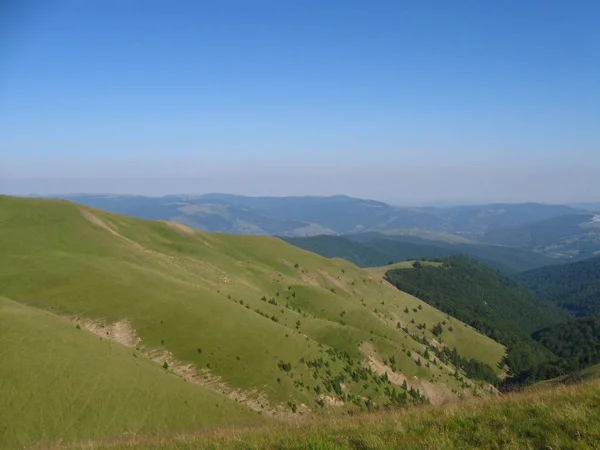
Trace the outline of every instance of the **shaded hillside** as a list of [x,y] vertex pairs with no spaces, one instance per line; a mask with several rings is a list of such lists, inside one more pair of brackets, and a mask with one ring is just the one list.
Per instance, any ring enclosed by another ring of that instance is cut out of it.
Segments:
[[600,362],[600,315],[595,317],[581,318],[571,322],[558,324],[551,327],[545,328],[534,333],[533,337],[539,342],[558,356],[565,361],[567,370],[577,370]]
[[530,337],[531,333],[545,326],[568,320],[569,316],[553,304],[541,299],[521,285],[485,266],[464,256],[453,256],[441,259],[442,266],[423,265],[410,269],[392,269],[386,273],[386,279],[399,289],[412,294],[439,309],[471,325],[483,333],[507,345],[508,349],[507,362],[515,374],[551,356],[537,345]]
[[[0,257],[4,265],[0,275],[0,295],[42,315],[52,311],[70,339],[94,334],[112,346],[122,346],[131,359],[145,358],[166,376],[179,375],[198,386],[266,415],[285,418],[331,411],[357,411],[376,407],[405,405],[427,401],[438,403],[469,395],[490,393],[486,383],[468,378],[463,367],[436,356],[432,326],[447,316],[410,295],[397,291],[382,279],[343,260],[330,260],[289,245],[277,238],[206,233],[174,223],[136,219],[59,200],[0,197]],[[10,383],[0,390],[0,403],[6,405],[14,388],[22,393],[10,409],[16,420],[30,397],[37,395],[39,424],[54,420],[53,404],[56,396],[51,385],[41,392],[33,382],[22,385],[18,373],[34,370],[30,363],[16,359],[10,366],[0,365],[0,380]],[[505,352],[502,346],[452,318],[453,332],[448,332],[443,341],[463,359],[494,368]],[[85,371],[73,370],[55,379],[57,392],[66,392],[69,386],[89,386]],[[68,408],[63,419],[78,426],[80,411]],[[51,339],[51,324],[39,329],[39,339]],[[98,416],[97,429],[110,429],[105,416]],[[198,401],[196,407],[210,412],[210,403]],[[144,415],[148,405],[141,403],[138,411]],[[29,328],[16,326],[15,333],[22,329],[24,338]],[[89,354],[109,365],[111,360]],[[64,362],[74,361],[72,355],[65,355]],[[131,420],[143,420],[137,411]],[[94,353],[94,346],[81,352]],[[95,414],[82,406],[84,414]],[[98,385],[99,394],[107,387]]]
[[311,236],[321,234],[344,234],[402,229],[418,229],[470,237],[478,237],[490,231],[508,227],[516,227],[544,219],[575,213],[579,210],[566,206],[530,203],[524,204],[499,204],[453,207],[449,208],[415,207],[396,207],[378,201],[358,199],[345,196],[321,197],[251,197],[223,194],[207,194],[199,196],[179,195],[159,197],[104,195],[76,195],[62,197],[98,208],[143,218],[171,220],[204,230],[248,234],[265,234],[287,236]]
[[492,245],[480,244],[472,241],[460,240],[468,243],[454,243],[446,241],[424,239],[413,235],[369,233],[344,236],[317,236],[301,238],[283,238],[288,242],[299,247],[327,257],[337,257],[345,259],[361,267],[373,267],[406,260],[443,257],[455,254],[465,254],[507,274],[512,274],[553,263],[557,261],[547,257],[527,250]]
[[553,360],[543,362],[524,371],[509,382],[520,386],[551,378],[560,377],[567,382],[588,376],[598,371],[592,369],[581,372],[580,371],[600,362],[600,315],[595,317],[581,318],[565,323],[558,324],[538,331],[533,334],[533,338],[555,354],[557,358]]
[[389,263],[413,259],[436,257],[450,255],[453,251],[431,245],[385,239],[383,235],[374,234],[381,239],[373,238],[366,242],[359,242],[351,237],[324,235],[302,238],[284,238],[285,242],[329,258],[335,257],[344,259],[362,267],[372,267],[385,265]]
[[519,274],[517,279],[542,297],[548,299],[577,316],[586,316],[600,314],[600,258],[592,258],[584,261],[574,263],[545,267]]

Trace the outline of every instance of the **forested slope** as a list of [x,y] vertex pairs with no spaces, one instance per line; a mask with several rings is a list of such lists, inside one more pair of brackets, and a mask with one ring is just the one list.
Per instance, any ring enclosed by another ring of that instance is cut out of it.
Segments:
[[519,274],[516,279],[534,291],[540,296],[553,302],[577,316],[586,316],[600,314],[600,256],[575,263],[544,267]]
[[548,358],[552,358],[551,354],[530,338],[531,333],[543,327],[569,320],[569,314],[563,311],[555,305],[540,298],[518,283],[486,266],[465,256],[452,256],[439,260],[442,264],[438,266],[418,264],[412,269],[394,269],[386,272],[386,279],[399,289],[412,294],[439,309],[469,324],[483,333],[508,346],[507,362],[513,373],[517,373],[535,365]]

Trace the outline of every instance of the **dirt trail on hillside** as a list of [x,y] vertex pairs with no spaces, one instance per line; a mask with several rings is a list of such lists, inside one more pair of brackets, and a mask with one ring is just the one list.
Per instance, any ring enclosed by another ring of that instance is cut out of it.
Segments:
[[[149,349],[142,344],[142,340],[137,334],[129,321],[123,320],[108,324],[101,320],[73,317],[74,321],[81,327],[105,339],[113,341],[130,348],[134,348],[140,353],[161,366],[166,362],[170,371],[190,382],[201,386],[237,402],[245,405],[251,409],[276,419],[298,420],[298,415],[291,413],[288,406],[281,404],[271,404],[266,394],[257,389],[245,390],[232,388],[219,376],[213,375],[209,369],[199,369],[193,364],[175,359],[171,351],[163,348],[157,348]],[[300,411],[305,412],[311,412],[307,406],[301,404]]]
[[[232,284],[233,282],[227,273],[213,264],[188,256],[178,256],[168,255],[145,247],[133,240],[121,234],[99,218],[90,211],[80,206],[79,211],[83,217],[95,225],[134,247],[138,250],[143,252],[148,253],[176,264],[178,268],[197,278],[198,274],[190,271],[182,264],[185,262],[191,262],[211,269],[218,273],[216,281],[225,284]],[[197,234],[201,232],[183,225],[172,222],[162,221],[179,230],[191,230],[192,233]],[[208,246],[212,246],[205,242]]]
[[161,220],[160,222],[164,223],[168,226],[174,229],[187,235],[192,235],[199,234],[200,230],[195,229],[186,225],[176,222],[165,220]]

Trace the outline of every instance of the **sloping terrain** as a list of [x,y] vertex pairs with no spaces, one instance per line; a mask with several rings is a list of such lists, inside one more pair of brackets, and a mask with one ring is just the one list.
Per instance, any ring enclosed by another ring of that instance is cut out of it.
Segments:
[[563,368],[572,371],[578,370],[600,362],[600,316],[579,318],[571,322],[558,324],[538,331],[534,333],[533,337],[558,356],[565,360],[565,364]]
[[465,256],[452,256],[440,260],[441,264],[436,266],[426,265],[408,269],[392,268],[386,272],[386,278],[398,288],[412,294],[451,315],[468,323],[483,332],[508,346],[507,362],[513,373],[517,373],[534,365],[552,355],[531,339],[530,334],[541,328],[569,320],[571,316],[553,304],[540,298],[520,284]]
[[447,449],[498,448],[515,450],[526,449],[597,449],[600,441],[600,380],[590,374],[585,381],[565,384],[561,381],[537,385],[535,389],[507,395],[497,399],[475,400],[453,405],[411,408],[374,414],[366,414],[334,420],[325,419],[310,421],[300,426],[272,425],[191,433],[175,436],[170,435],[152,436],[137,435],[121,440],[106,440],[93,443],[100,449],[236,449],[240,448],[315,449]]
[[531,289],[541,297],[549,300],[577,316],[586,316],[600,314],[600,258],[597,257],[574,263],[544,267],[519,274],[516,279]]
[[[484,382],[470,380],[460,368],[457,372],[452,363],[434,350],[455,347],[460,355],[494,367],[503,357],[505,348],[467,326],[388,284],[381,277],[342,260],[330,260],[286,244],[278,238],[205,233],[179,224],[131,218],[59,200],[0,197],[0,293],[13,311],[22,308],[33,317],[67,327],[57,344],[72,341],[74,349],[110,366],[110,357],[94,356],[96,346],[119,349],[119,358],[130,358],[122,372],[150,365],[159,375],[192,385],[209,399],[208,390],[269,416],[288,418],[333,410],[354,410],[429,400],[434,403],[453,401],[460,396],[485,395],[490,389]],[[31,417],[52,415],[56,396],[51,389],[38,390],[34,381],[20,385],[19,373],[40,371],[34,366],[13,357],[13,364],[0,366],[0,378],[16,384],[21,400],[36,396],[37,405]],[[57,376],[58,392],[67,392],[69,385],[87,385],[89,373],[67,368],[74,378]],[[454,329],[445,333],[443,346],[429,329],[442,320]],[[10,342],[32,335],[31,326],[15,325]],[[148,404],[140,403],[130,420],[134,422],[147,413]],[[76,427],[85,417],[67,414],[64,419]],[[0,403],[8,404],[11,385],[0,391]],[[118,427],[104,427],[100,416],[98,428],[117,433]],[[211,400],[198,399],[194,406],[213,404]],[[34,340],[29,345],[43,352],[44,346]],[[59,436],[71,434],[59,425]],[[72,355],[66,357],[67,364],[76,365]],[[105,385],[92,390],[102,395]],[[79,339],[93,342],[88,349]],[[82,368],[95,366],[82,360]],[[41,341],[50,339],[40,332]],[[88,404],[97,402],[93,395]]]
[[34,445],[52,445],[59,439],[70,440],[102,437],[126,433],[187,431],[193,427],[255,423],[261,421],[261,417],[247,408],[225,397],[195,385],[167,371],[137,351],[94,335],[75,325],[73,321],[0,297],[0,342],[2,366],[0,370],[0,448]]
[[397,207],[382,202],[353,198],[345,196],[321,197],[251,197],[223,194],[206,194],[201,196],[178,195],[159,197],[104,195],[76,195],[62,197],[98,208],[142,218],[172,220],[204,230],[248,234],[264,234],[301,237],[323,234],[348,234],[375,231],[418,229],[431,232],[452,234],[470,238],[477,238],[493,230],[520,226],[537,221],[579,212],[580,210],[567,206],[530,203],[524,204],[494,204],[440,208],[426,207]]

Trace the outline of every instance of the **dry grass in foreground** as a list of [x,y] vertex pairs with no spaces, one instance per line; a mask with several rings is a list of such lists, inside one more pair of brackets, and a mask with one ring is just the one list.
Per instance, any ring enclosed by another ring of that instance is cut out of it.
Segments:
[[426,406],[333,419],[316,419],[297,425],[275,423],[265,426],[241,428],[222,428],[169,436],[128,436],[100,442],[92,442],[78,446],[82,448],[125,449],[210,449],[219,448],[254,449],[272,448],[283,449],[356,449],[421,448],[435,449],[466,448],[543,449],[600,449],[600,380],[591,380],[568,386],[562,385],[510,394],[498,399],[481,399],[459,404],[432,407]]

